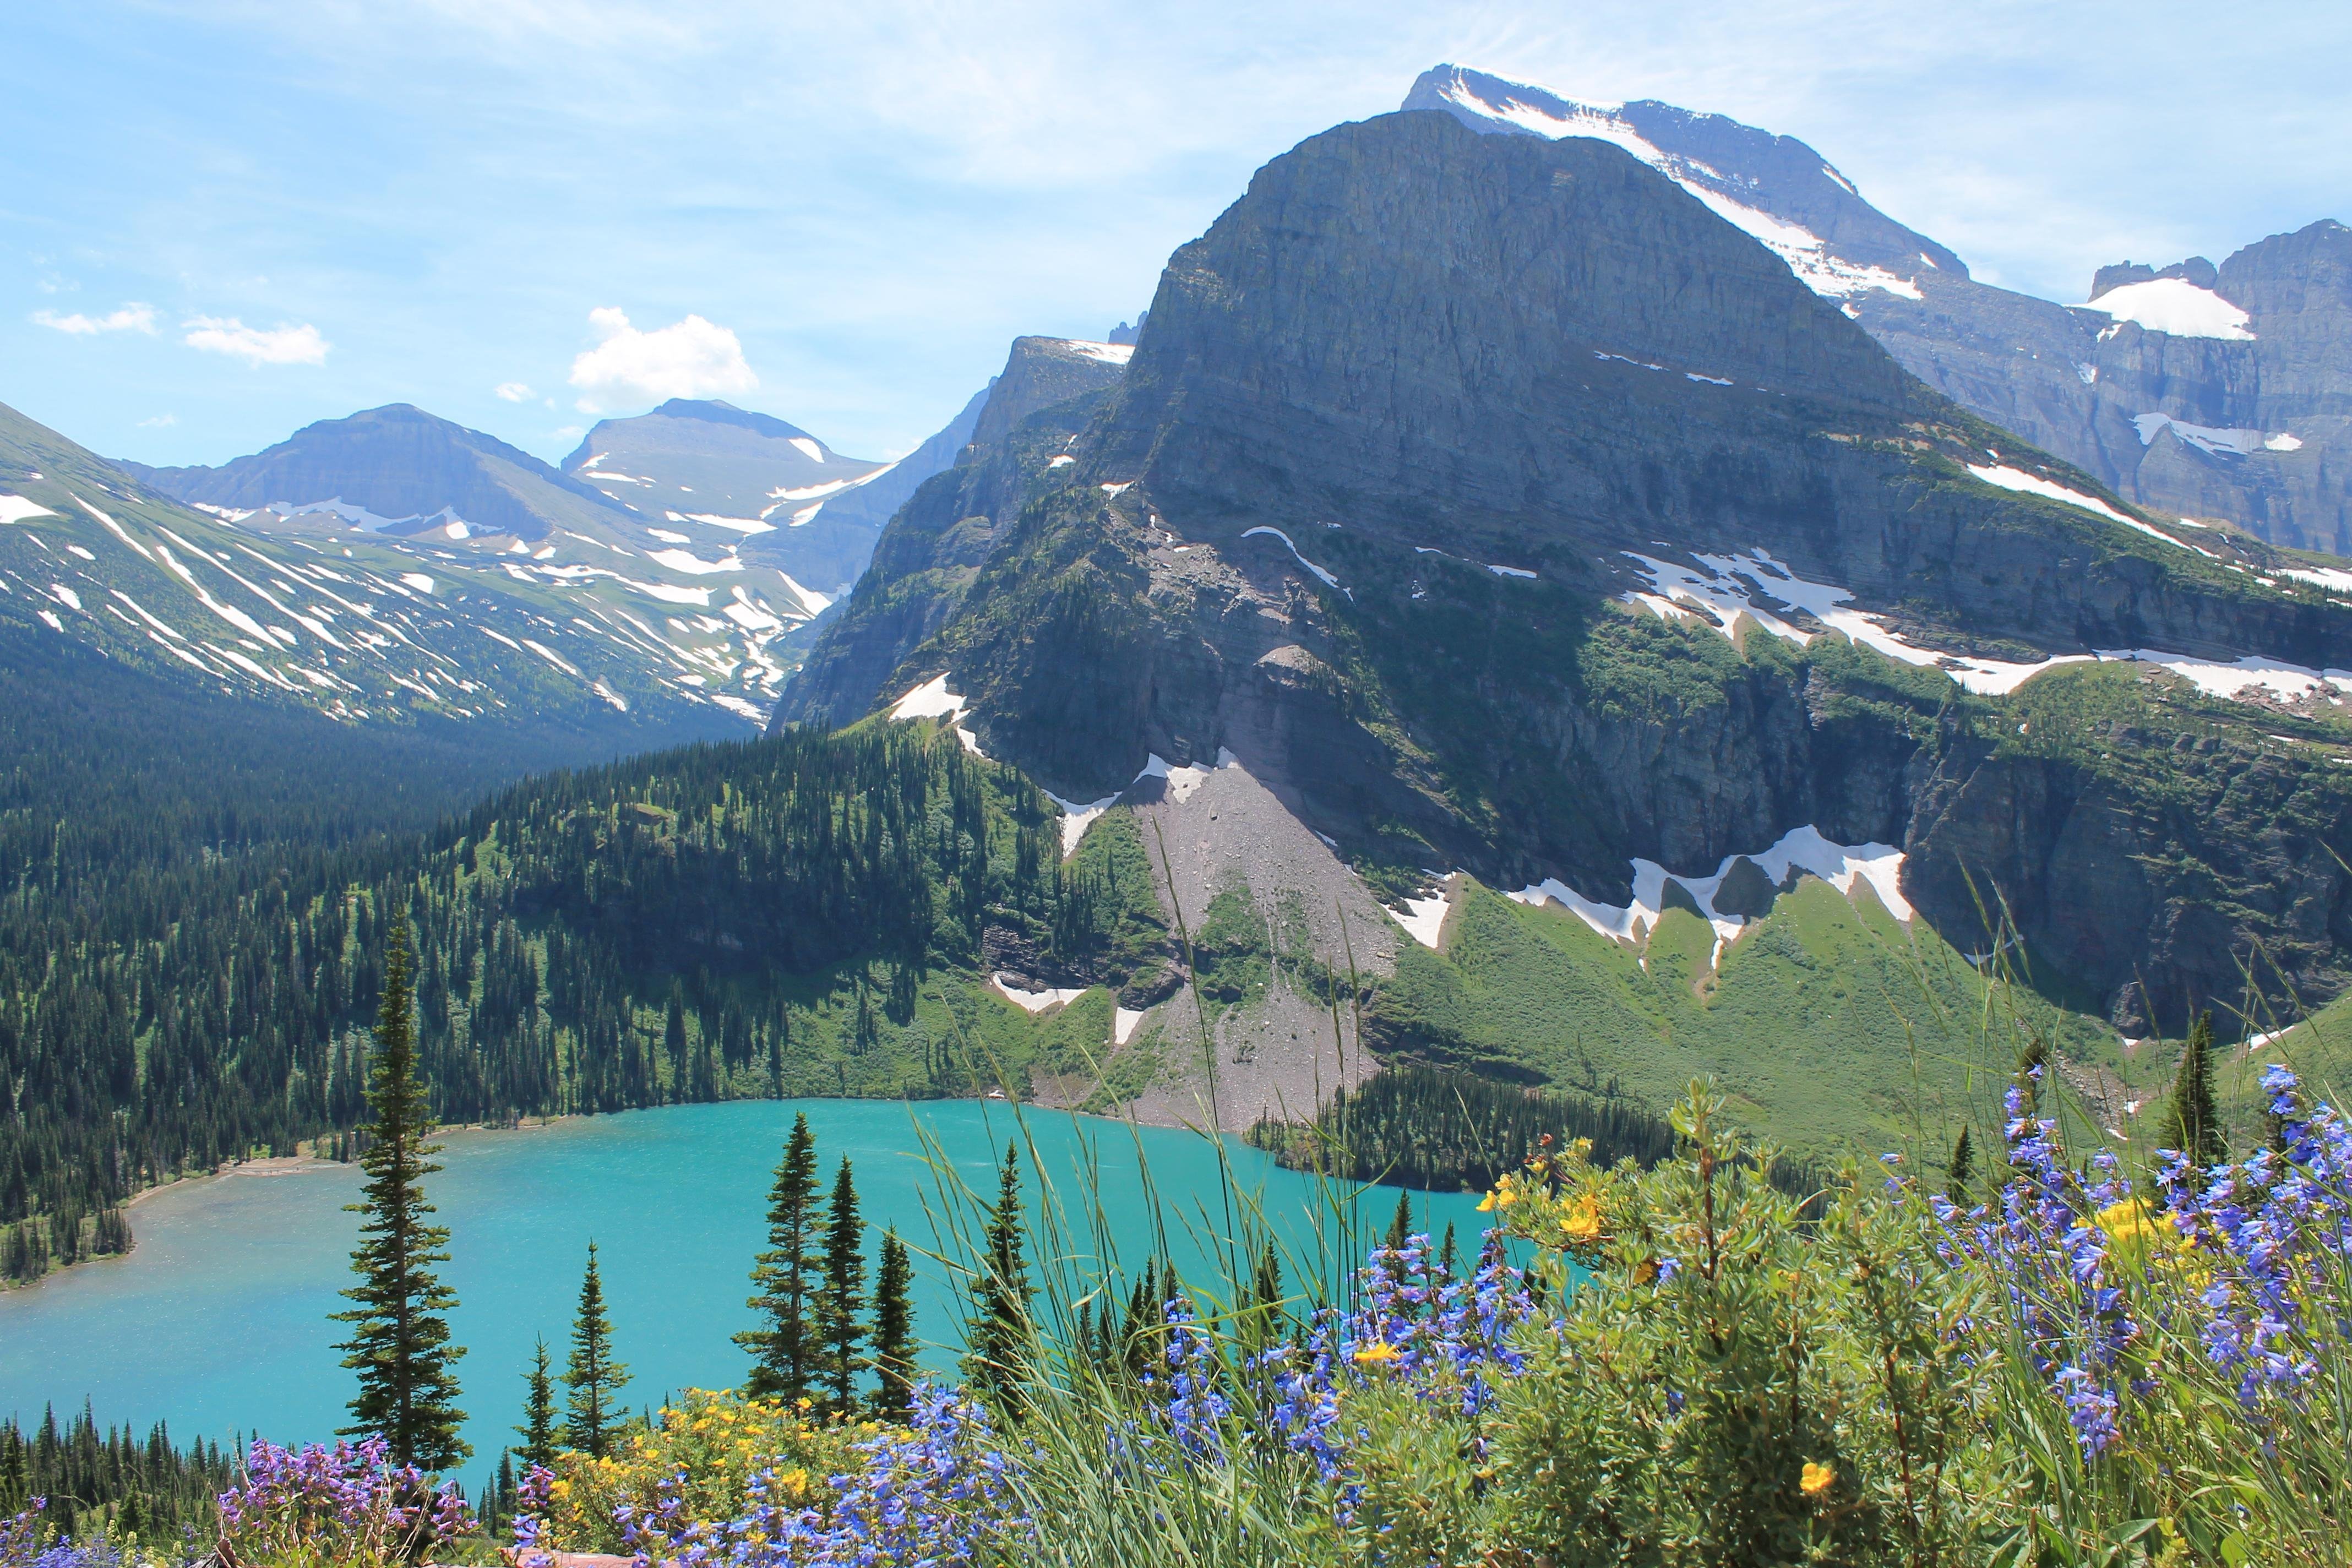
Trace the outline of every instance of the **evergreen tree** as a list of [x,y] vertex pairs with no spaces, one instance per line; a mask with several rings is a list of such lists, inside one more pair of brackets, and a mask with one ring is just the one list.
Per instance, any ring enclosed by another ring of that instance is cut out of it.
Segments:
[[548,1348],[542,1337],[536,1340],[533,1366],[524,1374],[527,1387],[524,1423],[513,1429],[523,1440],[520,1452],[525,1468],[551,1466],[555,1456],[555,1408]]
[[973,1267],[972,1310],[965,1324],[968,1352],[961,1363],[970,1384],[1010,1413],[1021,1409],[1020,1387],[1028,1366],[1027,1352],[1032,1333],[1031,1303],[1035,1291],[1027,1276],[1016,1145],[1009,1143],[1000,1175],[1000,1194],[992,1208],[984,1237],[984,1255]]
[[[1287,1317],[1283,1308],[1282,1270],[1275,1241],[1269,1237],[1257,1258],[1236,1314],[1238,1345],[1245,1357],[1256,1357],[1283,1338],[1287,1331]],[[1449,1226],[1448,1238],[1450,1246],[1453,1232]]]
[[352,1260],[362,1283],[341,1293],[358,1305],[333,1317],[352,1326],[342,1364],[358,1372],[360,1387],[350,1405],[354,1423],[343,1436],[383,1435],[395,1461],[434,1471],[453,1466],[472,1452],[457,1435],[465,1416],[454,1405],[459,1389],[451,1365],[465,1352],[451,1342],[446,1314],[457,1304],[455,1293],[438,1280],[432,1266],[447,1261],[448,1230],[426,1221],[435,1209],[424,1200],[422,1179],[442,1169],[428,1159],[439,1147],[428,1142],[434,1122],[417,1071],[411,992],[412,959],[405,916],[393,919],[387,945],[370,1094],[374,1118],[362,1164],[367,1175],[361,1203],[348,1206],[365,1216]]
[[1969,1184],[1972,1172],[1973,1157],[1969,1128],[1964,1124],[1954,1140],[1948,1163],[1947,1195],[1950,1202],[1963,1209],[1969,1206]]
[[1412,1236],[1412,1210],[1410,1192],[1401,1193],[1397,1207],[1385,1239],[1385,1245],[1391,1251],[1402,1251]]
[[876,1414],[892,1417],[906,1413],[915,1373],[910,1261],[907,1249],[891,1229],[883,1237],[875,1297],[871,1363],[880,1381],[874,1399]]
[[818,1373],[820,1347],[810,1322],[812,1300],[822,1265],[816,1250],[824,1219],[817,1192],[815,1142],[804,1114],[798,1115],[775,1174],[769,1213],[769,1248],[758,1255],[750,1276],[756,1290],[747,1303],[761,1315],[764,1326],[735,1334],[734,1341],[755,1358],[744,1393],[759,1398],[796,1400],[806,1395]]
[[831,1393],[825,1407],[843,1415],[853,1412],[856,1383],[864,1363],[858,1352],[865,1336],[861,1321],[864,1305],[865,1262],[863,1253],[864,1223],[860,1219],[850,1160],[842,1158],[831,1197],[820,1281],[814,1300],[814,1324],[821,1359],[822,1381]]
[[2227,1149],[2214,1096],[2212,1058],[2212,1020],[2210,1011],[2200,1013],[2192,1025],[2177,1072],[2159,1131],[2159,1144],[2187,1154],[2194,1165],[2204,1169],[2227,1159]]
[[569,1390],[564,1429],[567,1445],[596,1458],[604,1458],[614,1433],[626,1413],[614,1397],[630,1380],[626,1366],[612,1357],[612,1325],[605,1314],[595,1244],[590,1241],[570,1356],[562,1381]]

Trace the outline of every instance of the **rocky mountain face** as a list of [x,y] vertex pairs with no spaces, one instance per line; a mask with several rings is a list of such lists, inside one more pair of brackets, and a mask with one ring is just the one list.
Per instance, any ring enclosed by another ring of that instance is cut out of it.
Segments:
[[772,726],[795,722],[850,723],[872,709],[908,653],[940,630],[1028,500],[1040,476],[1058,478],[1076,464],[1066,451],[1103,395],[1117,384],[1132,352],[1129,346],[1025,336],[1014,341],[1004,370],[972,410],[971,439],[956,466],[920,484],[882,537],[868,569],[829,626],[818,636],[802,672],[777,704]]
[[[780,721],[951,711],[968,741],[1078,803],[1237,764],[1379,884],[1404,894],[1455,869],[1636,944],[1675,908],[1697,911],[1727,943],[1801,874],[1884,877],[1881,901],[1969,951],[1992,948],[2004,908],[2035,963],[2127,1028],[2178,1025],[2185,1007],[2237,991],[2250,952],[2321,994],[2341,985],[2352,884],[2326,847],[2352,846],[2341,693],[2352,686],[2352,603],[2263,550],[2152,517],[1914,379],[1853,318],[1848,273],[1897,260],[1892,236],[1798,267],[1793,247],[1608,138],[1475,135],[1453,114],[1405,112],[1325,132],[1269,164],[1205,236],[1171,258],[1124,381],[1107,395],[983,412],[971,458],[922,489],[884,534],[872,570],[778,710]],[[1846,189],[1809,215],[1842,236],[1868,229]]]
[[2330,220],[2252,244],[2217,268],[2200,257],[2160,269],[2129,262],[2099,270],[2085,305],[2063,305],[1979,283],[1952,252],[1877,213],[1842,174],[1802,142],[1657,102],[1592,106],[1462,68],[1443,65],[1417,80],[1403,107],[1447,112],[1481,132],[1603,139],[1648,162],[1784,258],[1797,275],[1859,322],[1912,373],[1973,412],[2083,468],[2122,496],[2158,511],[2235,524],[2276,545],[2352,553],[2352,229]]
[[488,731],[504,742],[540,735],[548,764],[740,731],[740,722],[698,689],[672,683],[625,616],[562,587],[470,556],[441,529],[396,537],[323,514],[331,527],[262,512],[269,527],[231,520],[256,514],[194,510],[5,406],[0,406],[0,634],[14,643],[63,638],[155,679],[158,701],[188,684],[278,706],[309,710],[370,731],[434,726],[446,737]]

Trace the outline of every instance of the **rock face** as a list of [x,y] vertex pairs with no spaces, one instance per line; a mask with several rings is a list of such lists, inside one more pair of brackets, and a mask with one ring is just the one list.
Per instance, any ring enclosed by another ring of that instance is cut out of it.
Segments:
[[[1904,846],[1910,902],[1958,942],[1985,946],[1977,875],[1995,879],[2036,954],[2126,1017],[2162,1016],[2239,984],[2233,953],[2272,938],[2318,991],[2340,983],[2329,924],[2347,880],[2287,845],[2222,847],[2169,773],[2156,803],[2115,756],[2148,774],[2210,714],[2170,714],[2172,677],[2090,662],[2096,649],[2135,648],[2352,668],[2352,612],[2319,594],[2265,585],[2261,566],[2169,537],[2081,473],[2014,441],[1918,382],[1771,247],[1627,151],[1593,139],[1475,136],[1451,116],[1411,111],[1334,130],[1275,160],[1206,234],[1171,258],[1125,381],[1097,412],[1065,401],[1005,428],[983,415],[972,460],[926,486],[885,534],[873,572],[778,712],[837,722],[944,671],[979,743],[1075,801],[1122,788],[1150,755],[1205,767],[1224,752],[1364,867],[1465,868],[1506,889],[1559,877],[1583,897],[1624,905],[1633,857],[1697,876],[1808,825],[1836,843]],[[2346,791],[2315,755],[2273,793],[2335,843]],[[2229,731],[2201,790],[2242,807],[2242,738]],[[2304,879],[2293,900],[2263,902],[2260,882],[2288,859]]]
[[[2233,522],[2276,544],[2352,553],[2352,231],[2331,220],[2252,244],[2218,268],[2200,257],[2162,268],[2127,262],[2099,269],[2086,307],[2065,306],[1979,283],[1953,253],[1877,213],[1835,169],[1802,142],[1654,101],[1598,108],[1458,67],[1440,66],[1416,81],[1404,107],[1445,111],[1481,132],[1604,139],[1647,161],[1780,254],[1801,279],[1840,304],[1910,371],[1972,412],[2088,471],[2119,494],[2155,510]],[[2150,297],[2175,309],[2098,308],[2118,288],[2169,281],[2179,287]]]
[[404,405],[394,405],[308,426],[282,443],[217,468],[152,468],[128,463],[120,465],[166,494],[184,501],[240,510],[341,503],[339,516],[377,531],[413,535],[460,521],[475,532],[542,541],[557,526],[585,527],[619,510],[606,495],[494,438]]
[[1013,342],[1005,369],[970,409],[971,445],[958,451],[959,464],[919,486],[884,535],[869,566],[833,625],[818,637],[803,668],[777,705],[771,726],[808,721],[841,726],[875,707],[906,657],[942,626],[1029,498],[1036,474],[1057,475],[1074,465],[1052,465],[1080,431],[1095,402],[1119,379],[1130,352],[1120,346],[1025,336]]

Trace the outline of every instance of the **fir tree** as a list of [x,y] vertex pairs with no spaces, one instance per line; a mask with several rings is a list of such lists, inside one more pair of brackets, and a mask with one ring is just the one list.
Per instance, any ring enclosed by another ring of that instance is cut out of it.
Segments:
[[757,1398],[796,1400],[806,1395],[817,1373],[819,1347],[810,1321],[812,1299],[822,1264],[815,1248],[824,1222],[818,1195],[814,1139],[804,1114],[798,1115],[775,1174],[769,1213],[769,1248],[758,1255],[750,1277],[756,1289],[747,1303],[762,1316],[763,1327],[737,1333],[734,1341],[755,1358],[744,1392]]
[[1409,1192],[1400,1194],[1399,1203],[1385,1239],[1385,1245],[1391,1251],[1402,1251],[1406,1246],[1412,1234],[1412,1215],[1411,1195]]
[[831,1394],[824,1404],[831,1412],[846,1415],[853,1411],[856,1378],[864,1363],[858,1352],[865,1336],[860,1318],[864,1309],[865,1262],[862,1249],[865,1226],[859,1215],[851,1163],[842,1158],[829,1204],[821,1279],[815,1295],[814,1319],[821,1362],[822,1381]]
[[1030,1310],[1034,1289],[1027,1276],[1016,1146],[1009,1143],[1000,1175],[1000,1194],[991,1211],[984,1238],[984,1255],[972,1269],[972,1310],[966,1322],[967,1352],[961,1366],[970,1384],[1009,1412],[1017,1413],[1032,1331]]
[[358,1372],[360,1387],[350,1406],[354,1423],[343,1436],[382,1435],[394,1460],[433,1471],[452,1467],[472,1452],[457,1434],[465,1417],[454,1404],[459,1389],[451,1366],[464,1350],[451,1343],[446,1314],[457,1305],[455,1293],[438,1280],[432,1266],[447,1261],[447,1229],[426,1222],[434,1208],[424,1201],[423,1178],[442,1169],[428,1159],[439,1147],[427,1142],[434,1122],[417,1071],[411,990],[413,966],[405,915],[393,919],[386,951],[370,1094],[374,1118],[362,1164],[367,1175],[361,1203],[348,1206],[365,1216],[352,1260],[362,1283],[341,1293],[358,1305],[333,1317],[352,1326],[343,1365]]
[[2213,1090],[2211,1013],[2201,1012],[2193,1023],[2174,1080],[2159,1131],[2160,1145],[2188,1154],[2192,1164],[2202,1169],[2221,1163],[2228,1155]]
[[614,1396],[630,1381],[626,1366],[613,1358],[611,1347],[612,1325],[605,1313],[594,1242],[590,1241],[570,1357],[562,1380],[568,1391],[564,1428],[567,1444],[595,1458],[604,1457],[613,1436],[625,1414]]
[[883,1237],[875,1297],[871,1363],[880,1381],[874,1401],[877,1414],[890,1417],[906,1412],[915,1375],[910,1260],[907,1249],[891,1229]]
[[1969,1129],[1964,1124],[1958,1132],[1952,1146],[1948,1163],[1947,1196],[1951,1203],[1962,1208],[1969,1207],[1969,1184],[1972,1172],[1973,1157]]
[[555,1456],[555,1408],[548,1348],[542,1337],[536,1340],[533,1366],[524,1374],[527,1387],[524,1423],[513,1429],[524,1440],[519,1452],[526,1468],[551,1466]]

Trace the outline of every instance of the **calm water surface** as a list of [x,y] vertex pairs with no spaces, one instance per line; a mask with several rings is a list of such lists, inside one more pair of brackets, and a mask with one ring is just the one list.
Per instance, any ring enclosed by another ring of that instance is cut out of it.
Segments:
[[[669,1107],[510,1131],[451,1134],[427,1192],[453,1233],[446,1279],[461,1300],[452,1319],[478,1473],[510,1441],[534,1335],[546,1336],[560,1371],[587,1240],[597,1240],[617,1351],[635,1376],[624,1398],[652,1405],[667,1390],[739,1384],[750,1363],[729,1336],[751,1325],[746,1270],[763,1240],[766,1190],[794,1112],[809,1114],[827,1184],[841,1156],[852,1159],[866,1218],[896,1226],[913,1247],[955,1253],[935,1226],[942,1180],[993,1196],[993,1162],[1020,1130],[1003,1104],[814,1100]],[[235,1174],[163,1190],[132,1210],[137,1245],[129,1258],[83,1265],[0,1298],[0,1409],[36,1421],[46,1405],[64,1415],[89,1401],[100,1422],[167,1420],[177,1437],[260,1432],[281,1441],[327,1438],[342,1421],[353,1384],[333,1347],[359,1216],[342,1210],[359,1191],[355,1167],[273,1175]],[[1069,1212],[1061,1242],[1040,1248],[1074,1259],[1096,1255],[1089,1206],[1131,1270],[1160,1243],[1190,1271],[1227,1231],[1215,1144],[1189,1133],[1032,1112],[1025,1122],[1040,1167]],[[1329,1232],[1332,1194],[1231,1140],[1225,1156],[1239,1182],[1303,1256],[1314,1246],[1318,1208]],[[917,1325],[935,1366],[950,1367],[961,1306],[938,1263],[918,1257]],[[1471,1195],[1414,1197],[1433,1231],[1455,1222],[1468,1248],[1481,1229]],[[1362,1199],[1360,1224],[1384,1229],[1398,1194],[1376,1188]],[[1024,1156],[1024,1193],[1034,1209],[1039,1184]]]

